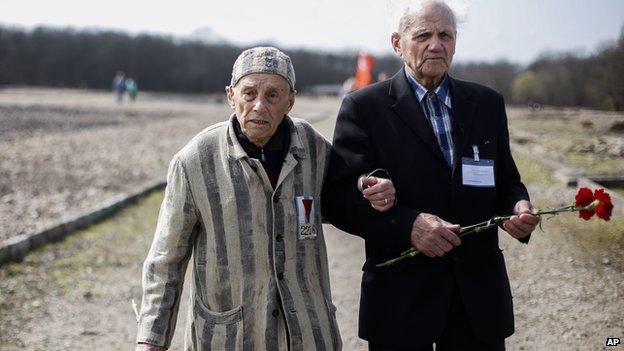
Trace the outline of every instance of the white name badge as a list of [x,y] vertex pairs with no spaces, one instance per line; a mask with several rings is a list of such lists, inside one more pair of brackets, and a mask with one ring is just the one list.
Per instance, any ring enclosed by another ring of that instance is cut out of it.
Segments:
[[462,184],[466,186],[483,187],[495,187],[494,168],[494,161],[487,159],[481,159],[477,161],[471,158],[466,157],[462,157]]

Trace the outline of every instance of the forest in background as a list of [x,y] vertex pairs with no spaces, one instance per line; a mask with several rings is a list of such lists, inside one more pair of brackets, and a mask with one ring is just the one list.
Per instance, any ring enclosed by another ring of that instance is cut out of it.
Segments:
[[[196,40],[185,40],[167,36],[141,34],[131,35],[116,31],[64,29],[41,27],[30,30],[0,26],[0,86],[15,85],[109,89],[115,72],[122,70],[137,81],[141,90],[192,93],[220,93],[229,81],[233,62],[244,48],[226,43],[208,43]],[[624,109],[624,29],[617,42],[606,45],[591,55],[580,55],[573,53],[552,53],[543,55],[528,65],[520,65],[505,61],[491,63],[469,62],[455,62],[450,73],[455,77],[484,84],[502,93],[508,102],[518,104],[537,103],[555,106],[576,106],[618,111]],[[341,84],[354,73],[357,52],[334,53],[299,49],[283,49],[291,58],[296,69],[297,89],[303,92],[309,87],[328,84]],[[400,68],[401,62],[393,54],[375,58],[374,78],[380,71],[390,76]]]

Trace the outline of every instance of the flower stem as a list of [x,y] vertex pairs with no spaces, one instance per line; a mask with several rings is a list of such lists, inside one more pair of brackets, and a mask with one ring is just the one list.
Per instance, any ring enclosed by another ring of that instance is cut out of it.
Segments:
[[395,263],[411,257],[414,257],[420,253],[416,248],[412,248],[409,250],[405,251],[405,253],[395,258],[376,265],[376,267],[383,267],[392,265]]
[[[500,225],[511,218],[513,216],[509,215],[507,216],[497,216],[486,221],[460,228],[459,232],[457,233],[460,238],[463,238],[469,234],[482,232]],[[573,205],[566,206],[544,211],[537,211],[534,215],[539,217],[545,215],[555,215],[564,212],[574,212],[582,210],[590,210],[596,206],[592,203],[584,207],[577,207]],[[392,265],[395,263],[411,257],[414,257],[420,253],[415,247],[411,247],[411,248],[403,252],[397,257],[376,265],[376,267],[383,267]]]

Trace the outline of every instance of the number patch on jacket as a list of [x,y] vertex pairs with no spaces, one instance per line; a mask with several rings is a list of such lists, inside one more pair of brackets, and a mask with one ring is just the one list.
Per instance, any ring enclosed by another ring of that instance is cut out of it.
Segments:
[[299,196],[295,197],[297,213],[297,236],[299,240],[304,240],[315,239],[317,235],[317,231],[315,219],[316,218],[314,198],[313,196]]

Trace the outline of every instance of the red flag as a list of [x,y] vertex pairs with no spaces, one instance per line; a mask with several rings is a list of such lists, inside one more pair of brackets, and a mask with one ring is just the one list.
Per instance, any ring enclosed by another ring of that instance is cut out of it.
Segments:
[[364,51],[360,51],[358,55],[356,67],[355,78],[355,88],[359,89],[368,85],[372,83],[372,73],[374,65],[374,59],[371,55]]

